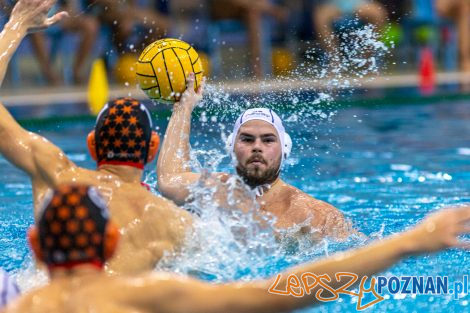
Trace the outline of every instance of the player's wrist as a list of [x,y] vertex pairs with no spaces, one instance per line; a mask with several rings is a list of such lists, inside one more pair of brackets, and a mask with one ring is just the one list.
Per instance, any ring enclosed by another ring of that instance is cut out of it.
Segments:
[[193,104],[189,101],[188,100],[183,98],[183,99],[180,100],[180,102],[175,103],[173,110],[173,113],[178,114],[182,114],[186,116],[191,115],[194,107],[195,107],[195,104]]
[[15,33],[17,37],[19,39],[25,36],[28,32],[28,27],[25,22],[25,21],[19,18],[13,17],[11,17],[9,21],[7,23],[4,28],[4,31],[9,31],[7,32]]
[[[410,255],[414,255],[429,252],[431,252],[429,248],[424,244],[423,239],[424,234],[422,232],[420,228],[415,227],[403,233],[399,236],[401,240],[400,239],[401,245],[401,252],[403,256]],[[424,240],[432,240],[431,238],[427,238]]]

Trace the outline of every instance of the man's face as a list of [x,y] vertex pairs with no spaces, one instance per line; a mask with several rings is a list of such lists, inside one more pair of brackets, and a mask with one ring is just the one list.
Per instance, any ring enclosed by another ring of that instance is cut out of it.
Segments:
[[249,185],[253,187],[274,182],[278,176],[282,153],[281,144],[277,131],[272,125],[264,121],[258,120],[251,120],[241,126],[237,135],[234,145],[234,150],[238,163],[236,168],[237,172],[245,181]]

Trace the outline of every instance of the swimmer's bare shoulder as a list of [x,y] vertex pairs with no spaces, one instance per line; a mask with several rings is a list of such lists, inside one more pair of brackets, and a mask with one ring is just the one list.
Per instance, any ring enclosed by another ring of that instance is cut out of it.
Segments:
[[133,191],[129,188],[130,195],[122,194],[117,192],[120,196],[114,197],[109,206],[111,214],[121,228],[122,238],[114,259],[108,260],[107,272],[133,274],[138,273],[145,269],[149,270],[155,267],[156,262],[166,254],[170,255],[179,251],[185,242],[186,236],[192,228],[192,218],[191,214],[177,207],[173,202],[152,193],[141,186],[137,186]]
[[[81,277],[75,280],[68,279],[56,280],[41,288],[29,292],[25,294],[6,308],[5,313],[17,313],[32,312],[32,307],[36,313],[76,313],[88,311],[86,308],[93,308],[93,311],[106,313],[111,312],[117,313],[134,312],[124,303],[130,296],[126,294],[127,290],[125,280],[119,277],[113,277],[102,275],[90,275],[87,277]],[[121,299],[125,301],[118,301]]]
[[4,313],[21,313],[30,312],[33,307],[35,313],[78,313],[87,311],[92,308],[93,312],[108,313],[155,312],[227,312],[213,307],[212,303],[217,303],[212,297],[212,291],[216,292],[221,288],[214,288],[210,285],[191,279],[172,274],[156,273],[151,274],[128,276],[116,276],[94,275],[79,278],[74,280],[70,279],[57,280],[42,288],[29,292],[7,307]]
[[61,176],[62,183],[69,183],[74,182],[91,185],[96,187],[107,203],[113,219],[121,229],[123,234],[121,244],[116,256],[111,262],[113,271],[127,272],[135,272],[140,268],[151,268],[163,255],[164,250],[173,251],[183,244],[186,233],[191,229],[192,217],[190,213],[177,207],[175,203],[161,196],[154,194],[145,187],[141,185],[139,181],[133,182],[125,182],[116,175],[80,168],[64,172]]
[[311,216],[311,226],[320,229],[324,235],[330,235],[337,238],[343,238],[350,234],[351,230],[350,224],[346,221],[342,212],[331,204],[315,198],[311,196],[291,185],[286,184],[285,190],[286,197],[289,197],[290,206],[290,210],[305,215],[306,219]]
[[[191,224],[192,218],[189,213],[177,207],[175,203],[161,196],[155,194],[148,190],[138,182],[125,182],[118,176],[108,173],[76,167],[76,168],[66,170],[60,175],[58,179],[62,184],[67,183],[77,183],[90,185],[96,187],[107,203],[115,221],[120,227],[124,227],[131,223],[135,223],[136,218],[143,219],[144,213],[146,216],[145,223],[157,228],[164,230],[169,228],[168,223],[182,225],[187,228]],[[179,227],[173,229],[176,232]]]

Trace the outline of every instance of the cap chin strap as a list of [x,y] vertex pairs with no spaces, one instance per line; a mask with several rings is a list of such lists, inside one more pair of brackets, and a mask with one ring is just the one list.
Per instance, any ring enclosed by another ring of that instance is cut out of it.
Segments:
[[226,152],[230,155],[232,160],[235,160],[236,158],[234,151],[233,140],[233,133],[230,133],[227,138],[225,144],[225,148]]
[[279,175],[275,180],[275,181],[269,184],[265,184],[257,186],[253,188],[254,191],[256,196],[259,197],[263,196],[265,192],[268,192],[273,186],[277,184],[280,178],[279,179]]
[[265,187],[268,191],[270,189],[271,185],[269,184],[263,184],[265,185],[256,186],[254,189],[254,190],[256,197],[261,197],[263,196],[265,191],[264,192]]
[[292,148],[292,140],[289,134],[285,132],[284,135],[284,147],[283,151],[284,155],[284,159],[287,159],[290,155]]

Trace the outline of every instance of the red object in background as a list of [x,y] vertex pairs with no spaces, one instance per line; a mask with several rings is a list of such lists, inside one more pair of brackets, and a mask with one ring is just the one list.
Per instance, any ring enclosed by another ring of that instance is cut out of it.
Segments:
[[428,95],[433,93],[435,89],[435,70],[434,65],[433,54],[430,48],[426,47],[421,50],[420,61],[419,73],[420,77],[420,88],[421,94]]

